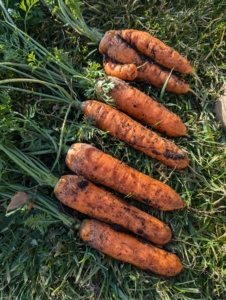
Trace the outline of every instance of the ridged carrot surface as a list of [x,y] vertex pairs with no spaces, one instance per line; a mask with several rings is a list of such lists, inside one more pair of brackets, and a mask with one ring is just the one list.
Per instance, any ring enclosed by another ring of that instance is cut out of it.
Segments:
[[81,177],[74,175],[66,175],[61,177],[55,187],[54,192],[57,198],[66,205],[76,210],[93,218],[98,219],[107,223],[115,224],[119,225],[132,232],[143,237],[157,245],[162,245],[167,243],[171,239],[172,233],[168,225],[167,225],[158,219],[118,198],[112,194],[98,187],[89,181]]
[[186,207],[186,203],[182,199],[171,187],[140,172],[128,166],[112,156],[107,154],[91,145],[83,143],[74,143],[67,152],[66,163],[70,170],[71,170],[77,174],[81,175],[87,179],[113,189],[125,195],[131,195],[132,198],[163,211],[173,210]]
[[[130,116],[147,124],[153,126],[153,130],[154,129],[168,136],[177,137],[186,135],[186,126],[178,116],[164,106],[153,99],[149,96],[139,90],[116,77],[108,76],[107,79],[114,83],[114,87],[109,91],[108,95],[112,97],[114,101],[117,108]],[[101,79],[96,82],[96,88],[101,94],[102,90],[101,88],[103,81]]]
[[94,121],[95,126],[133,147],[138,150],[143,152],[150,156],[159,160],[167,165],[180,169],[184,168],[189,165],[189,160],[187,154],[176,145],[168,140],[163,138],[153,131],[143,126],[139,123],[132,119],[127,115],[117,110],[112,108],[108,105],[94,100],[88,100],[81,103],[81,108],[85,116],[89,117]]
[[111,59],[107,58],[104,58],[103,65],[106,74],[111,75],[117,74],[118,78],[125,79],[123,80],[131,81],[135,80],[138,75],[138,71],[136,65],[134,64],[120,64],[114,63]]
[[164,276],[174,276],[180,273],[183,268],[182,264],[178,256],[140,240],[128,234],[122,232],[118,232],[114,230],[108,225],[102,222],[95,220],[84,220],[80,228],[80,236],[82,240],[92,247],[114,258],[134,265],[147,271],[151,271]]
[[170,69],[174,68],[174,70],[179,72],[183,74],[189,74],[193,73],[193,69],[191,65],[187,59],[179,54],[179,53],[172,48],[150,34],[146,32],[132,29],[126,29],[119,31],[115,31],[115,33],[122,37],[130,46],[134,47],[141,53],[153,59],[153,60],[161,65],[166,67]]
[[119,35],[115,35],[114,31],[109,31],[107,32],[106,32],[99,45],[99,50],[101,54],[106,55],[110,58],[121,63],[125,64],[129,64],[133,63],[137,66],[142,65],[143,61],[139,54],[135,49],[131,47],[121,39]]

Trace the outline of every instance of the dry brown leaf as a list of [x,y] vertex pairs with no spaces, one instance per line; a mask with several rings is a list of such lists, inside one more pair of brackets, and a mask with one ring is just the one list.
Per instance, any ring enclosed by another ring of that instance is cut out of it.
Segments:
[[222,88],[223,92],[223,94],[219,97],[215,103],[214,111],[216,118],[217,121],[219,121],[224,131],[226,132],[226,84],[224,84]]
[[22,191],[18,191],[11,199],[11,200],[8,206],[7,207],[7,211],[19,208],[20,207],[29,202],[30,195],[27,193]]

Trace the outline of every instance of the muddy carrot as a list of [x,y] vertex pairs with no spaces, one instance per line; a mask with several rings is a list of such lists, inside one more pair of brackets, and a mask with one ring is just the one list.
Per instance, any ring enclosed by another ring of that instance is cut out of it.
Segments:
[[174,276],[180,273],[183,267],[181,261],[175,254],[171,253],[140,240],[126,233],[116,231],[106,224],[96,220],[84,220],[80,228],[80,236],[82,240],[92,247],[114,258],[134,265],[147,271],[151,271],[164,276]]
[[191,91],[189,84],[186,83],[184,79],[180,77],[173,74],[170,75],[169,71],[163,69],[156,64],[145,63],[139,68],[138,69],[138,74],[136,78],[136,80],[148,83],[160,89],[164,86],[165,82],[168,80],[165,90],[169,92],[171,92],[179,94],[185,94],[189,91]]
[[173,74],[170,75],[170,71],[164,67],[144,56],[140,53],[134,48],[133,48],[122,39],[119,34],[115,34],[114,30],[105,34],[99,45],[99,49],[101,53],[106,55],[112,59],[120,64],[135,64],[137,68],[138,72],[137,80],[146,82],[159,88],[162,88],[165,82],[168,80],[166,87],[166,91],[172,92],[180,94],[184,94],[191,90],[190,89],[189,85],[180,77]]
[[112,108],[108,105],[94,100],[88,100],[81,103],[81,108],[85,116],[90,117],[93,121],[96,127],[106,132],[133,147],[138,150],[143,152],[150,156],[159,160],[167,165],[180,169],[184,168],[189,165],[189,160],[187,154],[176,145],[168,140],[163,138],[153,131],[143,126],[139,123],[132,119],[127,115],[117,110]]
[[[113,98],[115,104],[117,108],[130,116],[147,124],[153,126],[153,130],[154,129],[168,136],[177,137],[186,135],[186,126],[178,116],[156,101],[149,96],[134,87],[119,79],[108,75],[107,79],[114,83],[114,87],[109,91],[108,95]],[[96,88],[98,92],[102,93],[102,84],[106,79],[101,79],[96,82]]]
[[99,45],[99,50],[101,54],[106,55],[113,60],[124,64],[134,64],[137,66],[141,65],[143,62],[142,58],[136,50],[132,48],[124,41],[122,39],[119,35],[116,35],[114,31],[110,31],[106,32]]
[[109,223],[119,225],[137,235],[141,236],[155,244],[162,245],[168,242],[171,238],[172,234],[169,226],[158,219],[131,205],[90,182],[82,177],[74,175],[66,175],[61,177],[54,188],[54,192],[56,196],[61,202],[70,207],[93,218]]
[[110,75],[115,76],[118,78],[123,79],[129,81],[133,81],[138,76],[138,72],[137,68],[135,64],[121,64],[115,63],[110,59],[106,57],[105,57],[103,62],[103,66],[106,73],[106,74]]
[[47,185],[54,188],[54,194],[61,202],[75,210],[84,214],[92,218],[98,219],[108,223],[119,225],[132,232],[156,244],[162,245],[166,243],[171,239],[172,233],[168,225],[158,219],[113,195],[102,188],[98,187],[94,184],[80,176],[74,175],[65,175],[59,178],[53,175],[49,169],[42,164],[23,152],[19,149],[13,146],[8,146],[0,144],[0,150],[2,151],[29,176],[30,176],[41,185]]
[[112,156],[107,154],[91,145],[83,143],[74,143],[68,150],[66,158],[66,163],[70,170],[71,170],[77,174],[81,175],[87,179],[115,190],[125,195],[130,195],[130,197],[155,208],[165,211],[178,209],[186,207],[186,203],[182,199],[171,187],[140,172],[128,166]]
[[119,31],[114,33],[122,37],[130,46],[134,47],[141,53],[153,59],[153,60],[161,65],[179,72],[183,74],[190,74],[194,73],[192,66],[186,58],[182,56],[176,51],[172,48],[153,36],[147,32],[137,30],[129,29]]

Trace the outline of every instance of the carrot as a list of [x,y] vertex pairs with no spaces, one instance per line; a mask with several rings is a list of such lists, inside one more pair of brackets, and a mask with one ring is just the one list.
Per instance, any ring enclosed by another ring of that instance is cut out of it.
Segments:
[[54,194],[60,201],[71,208],[76,210],[93,218],[101,220],[105,222],[122,226],[127,230],[148,240],[155,244],[162,245],[170,241],[172,236],[172,232],[168,225],[160,220],[120,199],[117,197],[80,176],[74,175],[65,175],[60,178],[53,175],[50,170],[37,160],[24,153],[19,149],[13,146],[7,146],[0,143],[0,149],[17,165],[23,170],[25,174],[29,175],[41,185],[48,185],[54,188]]
[[169,140],[163,138],[156,133],[148,129],[125,114],[117,110],[112,108],[106,104],[93,100],[88,100],[81,103],[81,108],[85,116],[92,118],[93,121],[96,127],[123,141],[136,149],[145,153],[150,156],[159,160],[167,165],[180,169],[184,168],[188,166],[189,160],[187,154],[176,146],[173,142],[167,141]]
[[[39,185],[48,185],[54,188],[54,192],[57,198],[65,204],[81,212],[89,215],[94,218],[98,217],[103,221],[120,225],[136,234],[141,236],[157,244],[162,245],[166,243],[171,239],[172,233],[169,227],[161,221],[138,209],[128,204],[84,179],[75,175],[65,175],[59,179],[52,174],[44,165],[26,154],[14,146],[7,146],[1,143],[0,148],[6,155],[11,160],[22,169],[24,173],[31,177],[39,183]],[[94,236],[88,241],[100,246],[101,236],[103,236],[106,243],[106,235],[104,236],[104,231],[107,235],[107,240],[112,242],[112,248],[116,249],[122,245],[119,234],[119,240],[115,239],[117,235],[111,236],[109,231],[105,230],[103,231],[99,230],[99,238]],[[84,234],[88,239],[88,233],[82,225],[80,233],[82,238],[84,238]],[[142,244],[133,244],[138,246],[132,251],[138,251],[142,255],[142,248],[138,247]],[[152,255],[153,264],[155,264],[155,257]],[[98,224],[102,223],[98,221],[93,221]],[[148,256],[151,260],[151,251]],[[124,246],[126,241],[124,240]]]
[[160,89],[164,86],[165,82],[168,80],[165,90],[169,92],[171,92],[179,94],[185,94],[189,91],[191,91],[189,84],[186,83],[182,78],[170,73],[166,70],[162,69],[161,67],[156,64],[154,64],[146,63],[142,64],[140,68],[138,68],[138,74],[136,78],[139,81],[145,82],[154,86]]
[[186,203],[182,199],[171,187],[140,172],[132,168],[113,157],[88,144],[82,143],[74,143],[67,152],[66,163],[70,170],[78,174],[83,176],[87,179],[113,189],[125,195],[131,195],[132,198],[163,211],[173,210],[186,207]]
[[106,55],[111,58],[111,59],[120,63],[127,64],[134,64],[138,66],[144,63],[141,57],[137,51],[129,46],[126,42],[121,39],[120,36],[116,35],[114,31],[108,31],[101,40],[99,46],[99,50],[101,54]]
[[172,233],[168,225],[167,225],[158,219],[131,205],[120,199],[83,178],[75,175],[66,175],[61,177],[54,188],[54,192],[56,196],[61,202],[70,207],[93,218],[98,219],[107,223],[117,224],[134,233],[147,239],[155,244],[162,245],[167,243],[171,239]]
[[146,82],[159,88],[162,88],[165,82],[168,80],[166,87],[166,91],[172,92],[180,94],[184,94],[191,90],[190,89],[189,85],[181,78],[172,73],[170,77],[170,71],[156,63],[149,58],[143,55],[124,41],[120,36],[117,31],[107,31],[99,44],[99,50],[101,54],[107,55],[116,62],[120,64],[136,64],[138,72],[137,80]]
[[135,64],[121,64],[113,63],[113,61],[105,56],[104,59],[103,65],[105,72],[109,75],[113,75],[113,77],[116,73],[119,79],[120,78],[129,81],[134,81],[138,74],[138,72],[137,68]]
[[115,31],[115,33],[122,37],[130,46],[134,47],[141,53],[149,57],[161,65],[174,70],[183,74],[190,74],[194,73],[193,69],[187,59],[182,56],[177,52],[173,49],[158,39],[154,37],[149,33],[137,30],[129,29],[125,29],[127,30]]
[[106,224],[96,220],[84,220],[81,225],[79,233],[82,240],[92,247],[116,259],[129,263],[147,271],[150,271],[165,276],[174,276],[180,273],[183,267],[181,261],[175,254],[171,253],[140,240],[126,233],[116,231]]
[[[115,104],[118,109],[135,118],[149,125],[153,126],[154,129],[168,136],[177,137],[186,135],[186,126],[178,116],[156,101],[136,88],[129,85],[125,82],[115,77],[108,76],[107,79],[114,83],[114,87],[110,91],[108,95],[113,98]],[[100,94],[103,92],[101,87],[104,80],[101,79],[96,82],[96,88]]]

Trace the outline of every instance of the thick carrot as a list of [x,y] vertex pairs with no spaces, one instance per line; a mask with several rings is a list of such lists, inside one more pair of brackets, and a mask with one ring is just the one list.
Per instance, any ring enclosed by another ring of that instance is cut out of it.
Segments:
[[129,81],[133,81],[138,76],[138,72],[137,68],[135,64],[121,64],[115,63],[110,59],[106,57],[104,57],[104,59],[103,66],[106,73],[106,74],[114,76],[116,73],[119,79],[120,78]]
[[112,108],[108,105],[94,100],[88,100],[81,103],[81,108],[85,116],[92,118],[95,126],[115,137],[123,141],[136,149],[145,153],[150,156],[159,160],[167,165],[180,169],[184,168],[188,166],[189,160],[187,154],[176,146],[173,142],[163,138],[156,133],[149,129],[143,126],[125,114],[117,110]]
[[147,271],[151,271],[160,275],[167,276],[174,276],[180,273],[183,267],[181,261],[175,254],[171,253],[140,240],[126,233],[116,231],[106,224],[96,220],[84,220],[81,225],[79,233],[82,240],[92,247],[114,258],[134,265]]
[[[114,87],[109,91],[108,95],[114,99],[115,104],[118,109],[124,112],[132,117],[137,119],[149,125],[153,126],[154,129],[163,133],[168,136],[177,137],[186,135],[186,126],[178,116],[156,101],[149,96],[134,87],[131,86],[122,80],[108,75],[107,79],[114,83]],[[103,92],[101,87],[104,80],[101,79],[96,82],[96,89],[101,93]]]
[[153,60],[161,65],[179,72],[183,74],[189,74],[193,73],[193,69],[187,59],[182,56],[177,52],[173,49],[161,41],[150,34],[142,31],[130,29],[125,29],[127,30],[115,31],[115,33],[122,37],[130,46],[134,47],[141,53],[153,59]]
[[137,51],[131,47],[124,41],[120,37],[119,35],[116,35],[114,31],[110,31],[106,32],[99,45],[99,50],[101,54],[106,55],[115,61],[125,64],[134,64],[138,66],[143,64],[143,61],[141,57]]
[[[165,82],[168,80],[166,87],[166,91],[182,94],[187,93],[190,89],[189,85],[181,78],[172,73],[170,76],[170,71],[151,60],[140,53],[134,48],[133,48],[122,39],[119,34],[116,34],[114,30],[106,32],[99,45],[99,49],[100,53],[107,55],[116,62],[120,64],[136,64],[138,71],[138,75],[135,79],[146,82],[159,88],[162,88]],[[114,76],[120,77],[116,75],[116,72]]]
[[126,229],[149,240],[155,244],[162,245],[167,243],[171,239],[172,233],[168,225],[167,225],[158,219],[118,198],[112,194],[100,188],[83,178],[75,175],[65,175],[60,178],[54,189],[54,193],[59,200],[66,205],[93,218],[109,223],[120,225]]
[[67,152],[66,163],[70,170],[78,174],[83,176],[87,179],[113,189],[125,195],[131,195],[131,198],[135,199],[150,206],[154,207],[160,210],[166,211],[178,209],[186,207],[186,203],[182,199],[171,187],[140,172],[132,168],[113,157],[105,153],[91,145],[83,143],[74,143]]

